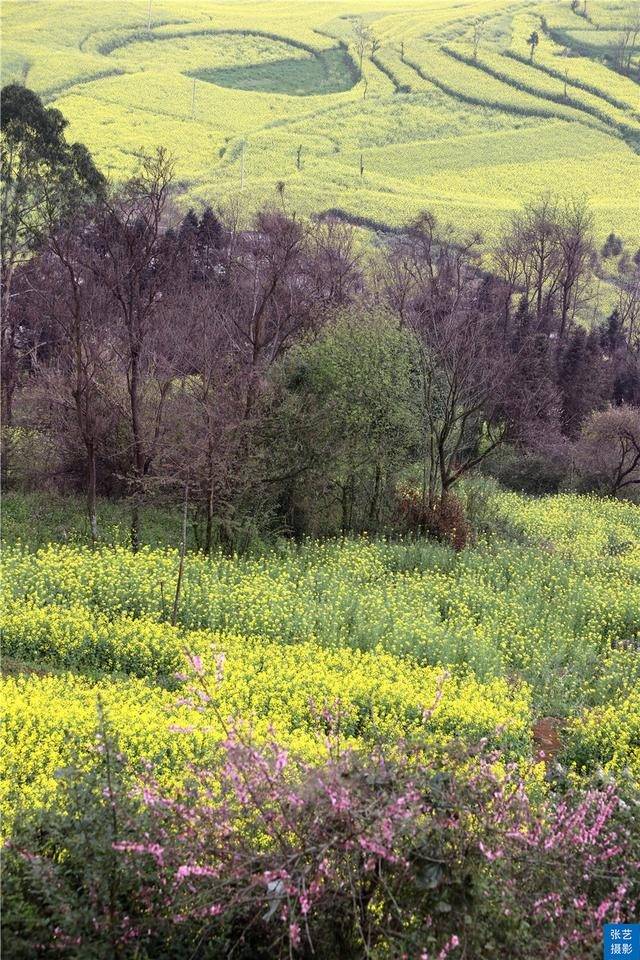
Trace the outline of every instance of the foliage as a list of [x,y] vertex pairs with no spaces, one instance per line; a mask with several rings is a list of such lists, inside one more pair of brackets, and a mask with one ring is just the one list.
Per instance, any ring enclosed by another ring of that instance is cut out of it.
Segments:
[[[274,409],[268,445],[273,473],[291,474],[283,493],[292,526],[317,535],[367,529],[376,530],[388,524],[394,488],[400,471],[419,440],[413,412],[416,391],[410,334],[400,330],[391,317],[375,316],[362,318],[343,317],[324,327],[319,337],[296,346],[287,353],[274,377]],[[306,510],[305,522],[296,514]]]
[[[86,778],[71,769],[64,777],[72,804],[70,817],[46,812],[33,825],[19,827],[7,850],[4,932],[25,955],[35,947],[46,955],[101,956],[219,956],[232,950],[244,957],[322,956],[328,958],[449,957],[459,948],[479,957],[499,951],[528,960],[571,951],[585,958],[599,955],[603,922],[623,920],[638,907],[638,834],[633,823],[639,800],[632,791],[623,802],[612,783],[582,792],[567,788],[563,796],[534,799],[514,766],[496,768],[496,755],[470,751],[377,750],[367,757],[341,750],[332,736],[331,758],[321,766],[305,764],[274,741],[259,749],[243,734],[229,730],[218,765],[195,769],[192,783],[180,799],[166,794],[149,769],[138,792],[131,797],[125,791],[117,745],[102,725],[96,771]],[[50,942],[44,943],[46,928],[54,928]]]
[[[87,148],[80,143],[68,144],[64,135],[67,122],[59,110],[44,107],[37,94],[18,84],[9,84],[2,89],[2,151],[1,174],[2,198],[2,254],[3,284],[6,289],[17,263],[35,249],[41,240],[43,229],[50,219],[63,219],[79,202],[93,200],[105,190],[104,178],[96,168]],[[8,305],[3,298],[3,309]]]

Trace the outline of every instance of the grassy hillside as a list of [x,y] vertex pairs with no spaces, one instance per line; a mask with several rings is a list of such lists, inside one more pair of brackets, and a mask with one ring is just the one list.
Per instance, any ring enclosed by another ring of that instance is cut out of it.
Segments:
[[[104,169],[117,179],[131,173],[141,152],[165,144],[177,157],[177,177],[185,203],[241,201],[247,211],[261,201],[277,199],[276,184],[284,181],[286,207],[308,213],[338,206],[350,214],[397,226],[425,207],[492,236],[503,218],[526,198],[546,189],[589,196],[602,237],[612,230],[633,242],[640,199],[640,86],[611,68],[611,47],[626,13],[623,5],[590,4],[589,19],[571,11],[569,3],[516,4],[503,0],[455,3],[451,0],[404,0],[400,7],[377,0],[254,3],[163,0],[90,3],[85,0],[41,0],[37,4],[7,0],[4,6],[3,81],[20,79],[62,110],[71,122],[71,135],[87,143]],[[365,47],[361,72],[357,25],[366,24],[377,41]],[[541,37],[532,62],[527,39],[533,29]],[[479,43],[474,55],[474,23],[479,23]]]
[[[182,597],[175,627],[168,616],[178,563],[177,550],[149,546],[136,555],[123,546],[46,545],[34,550],[15,542],[4,551],[4,702],[7,715],[3,807],[9,823],[17,811],[49,802],[57,768],[72,760],[89,763],[97,719],[95,705],[98,694],[132,761],[156,760],[169,783],[179,779],[186,762],[203,756],[218,741],[201,729],[198,711],[178,699],[176,673],[185,669],[187,653],[201,655],[208,670],[219,674],[220,714],[248,719],[262,736],[269,728],[308,757],[322,756],[324,732],[316,711],[339,702],[345,741],[361,745],[405,736],[420,728],[444,669],[449,673],[439,705],[427,723],[434,740],[486,737],[515,757],[531,758],[534,720],[550,715],[563,721],[562,757],[574,771],[629,768],[640,777],[637,643],[640,632],[640,516],[635,505],[566,495],[533,501],[512,493],[496,493],[486,517],[492,536],[460,554],[428,541],[395,542],[359,540],[279,546],[245,559],[187,555]],[[9,502],[11,537],[19,532],[19,507]],[[172,724],[192,732],[176,741]]]

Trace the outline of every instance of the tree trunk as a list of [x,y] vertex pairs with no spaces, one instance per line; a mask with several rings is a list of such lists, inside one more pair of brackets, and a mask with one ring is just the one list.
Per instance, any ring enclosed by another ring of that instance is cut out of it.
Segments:
[[381,469],[379,463],[376,464],[373,493],[370,505],[369,516],[369,520],[370,524],[376,527],[379,523],[380,505],[381,479]]
[[132,431],[134,462],[134,486],[131,521],[131,546],[133,551],[137,552],[140,546],[140,532],[141,528],[140,505],[144,472],[144,452],[141,432],[138,382],[139,376],[139,360],[137,348],[132,347],[130,352],[131,362],[131,370],[129,386],[129,393]]
[[141,523],[140,510],[139,493],[136,486],[132,499],[131,522],[130,532],[131,534],[131,548],[134,553],[139,550],[141,543]]
[[98,539],[97,508],[96,485],[96,461],[95,448],[91,444],[87,452],[88,460],[88,471],[87,502],[88,512],[92,541],[94,544]]
[[183,510],[182,531],[178,572],[171,621],[171,625],[175,626],[177,618],[183,575],[185,554],[186,552],[187,528],[188,508],[188,494],[189,490],[188,485],[185,485]]
[[206,512],[206,532],[205,537],[204,552],[206,556],[210,556],[213,536],[214,502],[214,487],[213,482],[211,479],[208,492]]
[[559,332],[559,339],[562,340],[564,338],[567,327],[567,323],[569,315],[571,295],[571,284],[564,282],[562,290],[562,295],[561,318]]

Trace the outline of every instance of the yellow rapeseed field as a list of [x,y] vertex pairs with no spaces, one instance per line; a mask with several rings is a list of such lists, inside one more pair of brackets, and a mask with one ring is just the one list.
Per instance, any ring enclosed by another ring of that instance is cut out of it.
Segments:
[[[91,548],[51,543],[35,551],[17,542],[4,547],[3,649],[9,675],[4,678],[3,810],[9,822],[17,813],[47,802],[57,782],[56,771],[71,763],[90,764],[98,726],[98,703],[135,771],[146,760],[154,762],[168,783],[179,783],[189,762],[211,756],[228,726],[239,721],[260,738],[273,734],[310,760],[324,756],[328,713],[338,725],[343,745],[357,747],[426,733],[438,745],[458,736],[471,743],[486,738],[510,756],[532,763],[532,729],[537,718],[551,715],[564,723],[565,762],[579,774],[599,768],[640,772],[640,703],[638,699],[640,624],[640,512],[634,504],[567,495],[532,500],[514,493],[494,493],[491,508],[506,534],[480,542],[459,554],[424,540],[352,540],[277,545],[263,555],[235,557],[187,555],[177,622],[172,626],[166,597],[172,596],[178,565],[177,550],[146,547],[135,554],[123,546]],[[200,713],[202,691],[213,698],[216,710]],[[202,680],[193,674],[194,657],[202,664]]]
[[[391,225],[404,224],[424,208],[492,238],[509,212],[546,189],[589,198],[602,237],[612,231],[635,243],[640,199],[640,101],[637,84],[610,68],[610,39],[626,18],[626,5],[590,4],[589,21],[570,9],[569,1],[513,4],[507,0],[407,0],[392,9],[381,0],[275,1],[250,4],[207,0],[45,0],[28,4],[9,0],[4,4],[3,81],[18,80],[34,88],[69,118],[71,136],[87,143],[101,166],[117,180],[132,173],[142,153],[163,144],[175,155],[177,180],[183,204],[238,202],[247,216],[259,203],[279,201],[275,184],[284,183],[286,209],[308,214],[340,206],[348,216]],[[527,42],[532,30],[540,36],[533,60]],[[370,32],[361,46],[361,26]]]

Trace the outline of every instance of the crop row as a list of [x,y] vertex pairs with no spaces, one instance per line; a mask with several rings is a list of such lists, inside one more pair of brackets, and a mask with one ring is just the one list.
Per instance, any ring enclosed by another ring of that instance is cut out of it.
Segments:
[[564,81],[560,81],[544,72],[537,70],[529,64],[513,57],[507,58],[498,54],[481,54],[475,61],[458,48],[449,47],[444,50],[449,55],[471,67],[475,67],[498,80],[517,89],[557,104],[570,107],[587,115],[630,136],[640,135],[640,125],[625,111],[613,106],[598,95],[587,92],[581,87],[575,87],[569,77],[566,83],[566,95],[564,91]]

